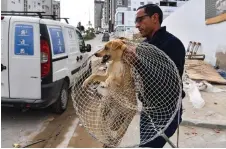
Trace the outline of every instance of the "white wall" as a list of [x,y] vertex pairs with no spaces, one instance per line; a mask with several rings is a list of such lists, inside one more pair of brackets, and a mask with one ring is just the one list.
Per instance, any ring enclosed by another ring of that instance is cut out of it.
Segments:
[[[136,12],[134,11],[125,11],[121,10],[123,11],[117,11],[115,15],[116,20],[114,21],[116,21],[115,25],[118,26],[116,25],[131,26],[135,26],[135,18]],[[124,13],[124,24],[120,24],[122,23],[122,17],[121,13]]]
[[199,50],[201,54],[202,53],[206,55],[206,61],[213,65],[215,65],[216,60],[215,55],[215,53],[219,51],[226,52],[226,22],[223,22],[219,24],[211,25],[205,25],[205,0],[191,0],[181,7],[174,13],[173,13],[163,21],[163,26],[167,26],[167,30],[179,38],[183,43],[185,47],[186,48],[187,48],[189,41],[194,41],[201,42],[202,46]]

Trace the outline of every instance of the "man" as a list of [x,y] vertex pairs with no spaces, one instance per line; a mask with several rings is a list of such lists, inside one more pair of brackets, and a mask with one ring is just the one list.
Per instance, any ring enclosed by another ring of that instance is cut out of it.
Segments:
[[[161,24],[163,20],[163,14],[161,10],[157,5],[152,4],[148,4],[138,8],[136,15],[136,21],[135,19],[136,26],[139,30],[141,35],[146,38],[144,41],[155,46],[166,53],[171,59],[175,64],[178,69],[180,77],[182,78],[183,73],[184,69],[185,55],[185,49],[182,43],[178,38],[166,31],[166,27],[161,27]],[[155,139],[145,144],[140,146],[141,147],[163,148],[166,143],[165,139],[160,136]],[[165,133],[167,137],[171,137],[174,134],[178,127],[178,114],[177,114],[174,119],[164,133]],[[129,58],[135,59],[131,57],[133,56],[133,55],[131,50],[127,49],[125,52],[124,56],[126,60],[133,61]],[[142,128],[146,126],[145,125],[141,125],[146,122],[146,118],[145,114],[141,114],[141,120],[140,124],[141,130],[148,129],[146,128]],[[144,134],[140,133],[142,139],[143,138],[150,139],[149,137]],[[180,110],[179,119],[179,124],[182,120],[181,117],[182,113],[182,109]],[[184,90],[181,97],[184,98],[185,96]],[[146,140],[141,140],[141,141],[145,141]],[[145,75],[142,77],[146,77]]]

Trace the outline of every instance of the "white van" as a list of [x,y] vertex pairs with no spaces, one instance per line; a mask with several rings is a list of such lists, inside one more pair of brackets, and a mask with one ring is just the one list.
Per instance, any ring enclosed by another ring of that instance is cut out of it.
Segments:
[[91,45],[87,44],[86,46],[81,34],[77,28],[65,23],[58,21],[33,17],[9,16],[1,16],[1,102],[2,106],[26,108],[44,108],[51,105],[56,113],[62,113],[66,109],[69,97],[69,89],[80,77],[78,72],[82,69],[86,69],[87,74],[91,73],[91,62],[89,59],[89,53],[91,50]]

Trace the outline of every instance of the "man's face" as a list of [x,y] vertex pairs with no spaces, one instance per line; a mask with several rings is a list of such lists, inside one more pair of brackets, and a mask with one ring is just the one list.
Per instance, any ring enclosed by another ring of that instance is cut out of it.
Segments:
[[136,25],[136,29],[137,27],[143,37],[147,37],[152,35],[155,28],[156,28],[156,24],[158,20],[156,19],[156,15],[157,15],[159,14],[155,14],[151,16],[148,16],[145,12],[144,8],[140,9],[139,9],[136,14],[136,19],[135,21]]

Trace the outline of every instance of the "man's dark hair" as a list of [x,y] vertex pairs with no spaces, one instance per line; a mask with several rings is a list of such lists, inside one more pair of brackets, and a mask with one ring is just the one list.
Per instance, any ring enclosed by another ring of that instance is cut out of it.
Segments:
[[159,15],[159,22],[161,26],[163,19],[163,13],[161,9],[158,5],[152,4],[145,4],[147,5],[140,6],[137,10],[144,8],[145,13],[150,16],[151,16],[156,13]]

